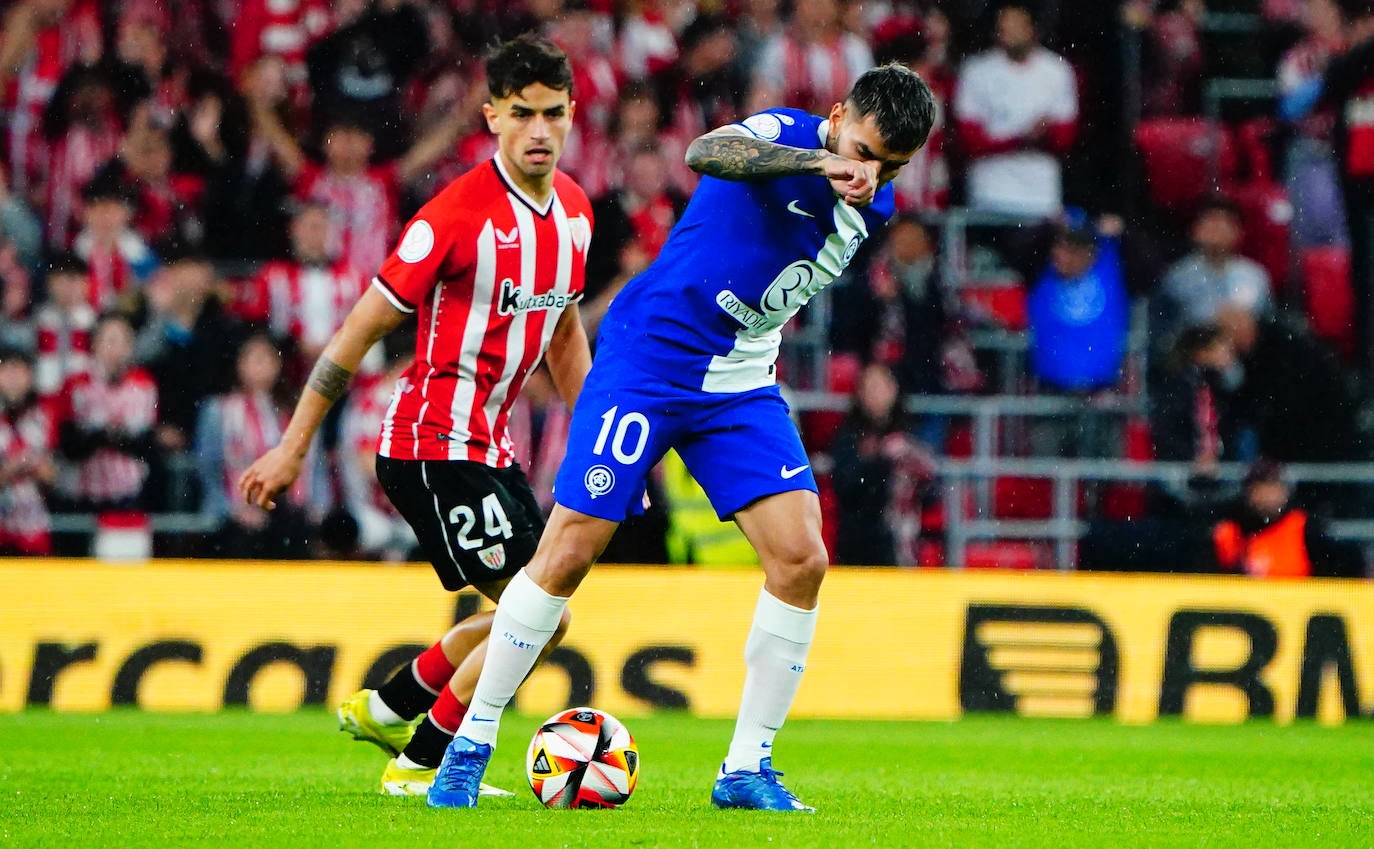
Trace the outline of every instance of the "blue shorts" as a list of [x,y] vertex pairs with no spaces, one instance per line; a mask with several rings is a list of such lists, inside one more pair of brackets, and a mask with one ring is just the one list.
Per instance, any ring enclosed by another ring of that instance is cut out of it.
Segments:
[[564,507],[616,523],[641,512],[646,476],[670,449],[675,448],[723,521],[764,496],[797,490],[817,490],[802,442],[778,387],[770,386],[739,393],[710,393],[676,387],[648,376],[627,380],[608,377],[594,367],[581,393],[572,417],[566,455],[556,477],[554,499]]

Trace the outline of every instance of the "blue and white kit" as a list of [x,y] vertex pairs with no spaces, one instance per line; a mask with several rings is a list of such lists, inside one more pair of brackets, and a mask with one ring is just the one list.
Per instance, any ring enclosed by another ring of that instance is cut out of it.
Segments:
[[[639,510],[647,473],[670,448],[676,449],[723,519],[764,496],[799,489],[816,489],[808,458],[774,379],[782,327],[804,304],[839,276],[864,240],[883,226],[893,213],[892,186],[881,187],[868,207],[852,207],[837,197],[823,175],[803,175],[734,182],[705,176],[657,259],[616,296],[601,324],[594,363],[574,410],[566,456],[555,482],[555,500],[569,509],[616,522]],[[793,109],[774,109],[748,117],[739,126],[758,138],[806,150],[823,148],[830,122]]]

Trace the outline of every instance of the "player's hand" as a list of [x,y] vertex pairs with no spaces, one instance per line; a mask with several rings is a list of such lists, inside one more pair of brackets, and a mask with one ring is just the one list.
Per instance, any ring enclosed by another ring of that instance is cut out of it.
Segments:
[[239,479],[238,487],[246,503],[270,510],[276,508],[275,497],[293,484],[300,474],[302,460],[280,444],[257,459]]
[[833,154],[825,160],[824,173],[834,192],[851,206],[863,206],[871,202],[878,186],[878,163],[864,162]]

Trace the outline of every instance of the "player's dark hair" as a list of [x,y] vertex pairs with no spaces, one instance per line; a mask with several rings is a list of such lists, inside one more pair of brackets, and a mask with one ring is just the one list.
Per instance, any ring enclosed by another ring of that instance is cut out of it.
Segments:
[[856,81],[847,98],[857,112],[856,118],[875,115],[876,126],[886,145],[893,151],[913,151],[924,145],[932,128],[935,116],[935,102],[930,88],[920,76],[901,64],[890,63],[865,72]]
[[564,51],[548,40],[530,33],[526,33],[496,46],[487,54],[485,62],[488,87],[492,98],[503,98],[519,92],[531,84],[540,83],[551,89],[572,92],[573,80],[571,66]]

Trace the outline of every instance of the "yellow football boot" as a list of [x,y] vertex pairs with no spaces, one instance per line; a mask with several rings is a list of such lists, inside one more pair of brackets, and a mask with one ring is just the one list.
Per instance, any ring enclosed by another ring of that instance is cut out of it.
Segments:
[[[393,796],[426,796],[437,770],[433,768],[402,768],[393,757],[388,762],[381,778],[381,794]],[[512,797],[514,793],[482,783],[479,789],[479,796],[496,797]]]
[[376,721],[370,713],[369,702],[373,690],[363,689],[349,697],[337,710],[341,730],[349,733],[357,740],[373,743],[389,755],[394,757],[404,750],[414,733],[415,723],[407,723],[388,725]]

